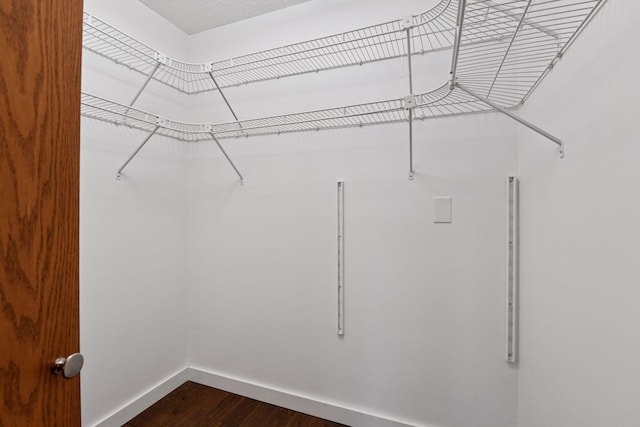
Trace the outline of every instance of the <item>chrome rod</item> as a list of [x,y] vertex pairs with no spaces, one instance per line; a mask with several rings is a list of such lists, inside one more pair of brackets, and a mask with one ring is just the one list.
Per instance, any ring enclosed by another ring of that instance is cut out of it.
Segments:
[[122,165],[118,170],[117,172],[116,179],[120,179],[123,170],[129,163],[138,153],[143,147],[157,131],[160,127],[160,125],[156,125],[154,129],[151,132],[137,148],[130,156]]
[[457,82],[455,86],[468,94],[490,106],[500,112],[510,117],[523,125],[536,132],[557,144],[560,148],[561,158],[564,154],[564,146],[562,140],[545,131],[506,109],[466,88]]
[[243,185],[244,183],[244,179],[242,175],[237,168],[226,152],[216,137],[213,133],[210,133],[210,134],[220,150],[223,154],[234,170],[239,177],[240,179],[240,184]]

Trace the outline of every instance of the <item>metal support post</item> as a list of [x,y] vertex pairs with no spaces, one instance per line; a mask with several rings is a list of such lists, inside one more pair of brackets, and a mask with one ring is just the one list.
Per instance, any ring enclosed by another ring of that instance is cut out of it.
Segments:
[[220,150],[223,154],[234,170],[239,177],[240,179],[240,185],[244,185],[244,178],[228,155],[218,140],[213,133],[214,132],[210,132],[210,134]]
[[[413,161],[413,113],[415,105],[414,106],[415,102],[411,102],[410,101],[408,111],[409,133],[409,175],[408,180],[414,180]],[[412,56],[411,43],[411,27],[408,27],[406,31],[407,33],[407,47],[408,69],[408,77],[410,97],[414,101],[413,94],[412,67],[412,61],[411,54]]]
[[407,47],[408,69],[408,73],[409,91],[410,95],[413,95],[413,91],[412,70],[412,61],[411,54],[412,56],[411,43],[411,29],[410,27],[406,29],[407,37]]
[[410,168],[408,180],[414,180],[413,161],[413,108],[408,110],[409,118],[409,158]]
[[507,257],[506,310],[505,360],[509,363],[517,363],[518,341],[518,215],[519,211],[518,196],[518,179],[510,175],[507,179]]
[[129,163],[137,154],[149,140],[157,131],[160,127],[160,123],[159,125],[158,123],[152,131],[137,148],[122,165],[118,170],[116,175],[116,179],[119,180],[121,179],[121,175],[123,170]]
[[344,181],[338,181],[337,184],[338,229],[338,278],[338,321],[337,334],[340,336],[344,336]]
[[475,93],[467,88],[456,82],[454,86],[495,109],[501,113],[506,115],[537,133],[554,142],[559,146],[560,157],[564,158],[564,143],[558,138],[536,126],[515,114],[498,105],[492,101]]

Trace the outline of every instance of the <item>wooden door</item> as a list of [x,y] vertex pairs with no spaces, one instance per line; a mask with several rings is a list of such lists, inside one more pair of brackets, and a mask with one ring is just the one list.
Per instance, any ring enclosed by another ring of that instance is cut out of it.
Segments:
[[0,426],[80,426],[79,377],[69,380],[51,373],[51,366],[56,357],[65,357],[79,350],[78,280],[79,210],[79,124],[82,18],[82,0],[0,0]]

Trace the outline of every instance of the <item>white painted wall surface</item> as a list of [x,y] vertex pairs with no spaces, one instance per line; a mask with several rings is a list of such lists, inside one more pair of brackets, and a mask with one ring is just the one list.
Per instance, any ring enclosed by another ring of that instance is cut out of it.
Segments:
[[[516,373],[503,360],[504,264],[504,177],[515,170],[514,127],[502,117],[487,115],[460,119],[434,121],[417,126],[416,180],[407,181],[406,126],[389,126],[251,140],[227,149],[245,173],[246,183],[241,188],[227,166],[211,147],[200,147],[189,173],[189,269],[192,288],[189,306],[191,333],[189,358],[191,365],[203,369],[418,425],[467,427],[515,425]],[[346,338],[337,337],[336,180],[346,180]],[[453,224],[433,224],[432,196],[453,196]]]
[[[398,125],[223,142],[247,179],[243,188],[213,143],[190,146],[187,159],[180,143],[155,138],[130,165],[123,183],[112,180],[115,169],[142,137],[141,133],[88,120],[83,121],[82,184],[82,344],[88,360],[83,376],[84,424],[91,425],[135,399],[187,363],[207,371],[411,424],[447,427],[513,426],[516,418],[516,372],[503,362],[504,176],[514,173],[516,162],[515,126],[500,116],[486,115],[416,124],[415,181],[408,181],[407,125]],[[398,18],[427,9],[433,2],[339,2],[302,4],[293,22],[290,9],[201,35],[188,41],[193,61],[219,58]],[[232,89],[226,93],[240,117],[253,117],[405,96],[408,85],[402,60]],[[218,121],[231,119],[216,93],[186,100],[155,84],[136,105],[177,119]],[[164,37],[173,32],[139,9],[137,3],[114,6],[95,0],[86,9],[129,32],[181,59],[181,39],[166,49]],[[127,103],[143,79],[86,52],[84,90]],[[336,179],[346,182],[347,278],[346,338],[336,337]],[[447,80],[447,54],[414,60],[421,73],[415,75],[416,93],[432,89]],[[453,224],[432,224],[432,196],[453,196]],[[117,8],[133,10],[139,19],[120,17]],[[120,373],[113,366],[125,356],[131,359]]]
[[[189,267],[192,289],[189,306],[191,333],[189,359],[192,366],[395,419],[418,425],[467,427],[515,425],[516,373],[503,360],[504,258],[504,177],[513,171],[515,160],[514,128],[504,118],[488,115],[461,119],[435,121],[417,126],[416,180],[407,181],[405,125],[254,140],[228,149],[246,175],[246,185],[240,188],[226,164],[209,149],[200,148],[189,174]],[[337,338],[336,180],[346,180],[346,338]],[[432,196],[453,196],[453,224],[432,224]]]
[[559,160],[551,144],[524,130],[520,133],[521,217],[521,357],[519,372],[519,427],[634,427],[639,425],[640,343],[639,287],[637,267],[640,250],[640,199],[638,195],[640,181],[639,106],[640,91],[633,80],[640,66],[637,50],[640,2],[610,0],[520,113],[566,140],[566,158]]
[[[408,135],[407,124],[222,141],[246,179],[243,188],[213,144],[191,146],[188,178],[189,226],[189,362],[195,368],[414,425],[449,427],[504,427],[516,425],[517,372],[504,362],[505,177],[516,172],[516,126],[505,117],[489,114],[418,123],[415,132],[415,181],[408,181]],[[393,19],[427,10],[430,2],[390,2],[330,1],[309,3],[193,36],[190,40],[191,61],[203,61],[221,51],[230,56]],[[408,85],[401,60],[228,89],[225,93],[241,118],[287,113],[405,96]],[[336,180],[345,179],[346,243],[346,334],[343,340],[336,335],[337,301]],[[423,92],[443,84],[447,80],[451,54],[416,59],[415,92]],[[191,107],[196,120],[231,120],[217,93],[197,97]],[[433,196],[453,196],[453,224],[433,224]]]
[[[213,143],[187,147],[163,138],[153,139],[130,165],[125,182],[114,181],[115,170],[145,135],[122,128],[83,119],[81,194],[81,347],[88,359],[83,375],[83,424],[93,425],[186,366],[416,425],[451,427],[520,426],[632,426],[640,416],[634,398],[640,375],[634,364],[640,353],[634,334],[639,328],[633,266],[639,243],[637,187],[637,90],[627,82],[639,64],[632,46],[640,5],[612,0],[519,113],[567,141],[567,158],[559,160],[554,146],[494,114],[437,120],[416,124],[415,181],[408,181],[407,126],[397,125],[222,142],[247,179],[243,188]],[[311,2],[188,38],[137,2],[88,0],[85,9],[173,56],[194,61],[218,59],[397,18],[425,10],[435,2],[365,0]],[[404,96],[408,85],[401,60],[229,89],[226,94],[241,119]],[[504,314],[504,176],[516,173],[520,162],[522,216],[521,257],[521,362],[518,374],[503,362]],[[186,121],[224,121],[232,118],[215,93],[188,99],[153,84],[137,106]],[[126,103],[144,79],[85,52],[84,89]],[[346,182],[346,337],[336,337],[336,180]],[[416,59],[415,92],[432,89],[446,80],[449,55]],[[453,224],[432,224],[433,196],[453,196]]]
[[[186,211],[184,145],[159,137],[153,138],[127,168],[123,181],[115,181],[116,170],[145,137],[145,133],[83,118],[81,139],[80,256],[81,350],[87,359],[81,377],[83,426],[94,425],[182,369],[186,363],[186,291],[188,284],[185,279]],[[85,9],[143,39],[155,40],[173,52],[184,50],[185,37],[137,2],[86,0]],[[144,78],[85,51],[83,55],[83,91],[126,103],[131,100]],[[175,117],[184,115],[185,108],[158,85],[150,85],[149,90],[142,95],[138,105]]]

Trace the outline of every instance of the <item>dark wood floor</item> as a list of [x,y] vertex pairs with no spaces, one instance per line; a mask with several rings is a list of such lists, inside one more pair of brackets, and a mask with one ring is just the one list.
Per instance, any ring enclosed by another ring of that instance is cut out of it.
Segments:
[[187,382],[123,426],[128,427],[157,426],[188,427],[207,426],[230,427],[347,427],[340,424],[311,416],[209,387],[192,382]]

